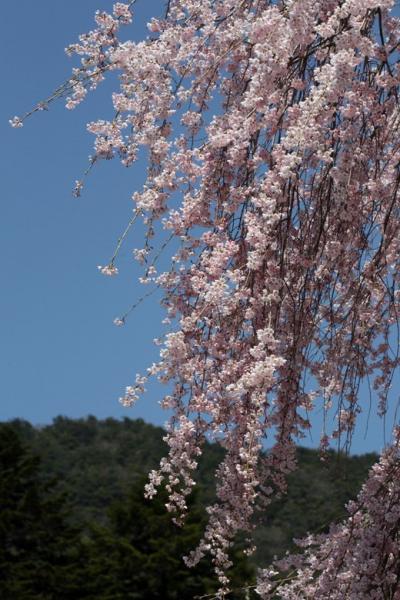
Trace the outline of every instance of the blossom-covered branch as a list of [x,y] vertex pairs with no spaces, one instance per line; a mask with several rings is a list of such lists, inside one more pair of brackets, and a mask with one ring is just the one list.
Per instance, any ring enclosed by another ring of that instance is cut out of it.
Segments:
[[[81,66],[74,71],[74,84],[66,87],[68,108],[76,107],[110,70],[119,72],[121,86],[112,95],[114,118],[89,123],[88,128],[95,136],[93,161],[118,157],[126,167],[136,161],[141,147],[149,158],[146,183],[132,195],[135,214],[141,214],[152,238],[157,220],[180,242],[169,271],[157,275],[154,267],[147,274],[162,290],[171,330],[166,334],[158,363],[127,392],[127,404],[142,391],[147,375],[154,375],[173,388],[161,404],[173,412],[166,438],[171,451],[151,477],[146,492],[152,497],[163,480],[170,494],[168,508],[181,522],[204,438],[217,439],[227,452],[217,471],[217,502],[208,508],[210,520],[204,538],[188,562],[193,564],[206,552],[211,553],[223,587],[228,585],[229,548],[238,529],[250,529],[254,508],[285,489],[287,473],[295,468],[295,440],[308,434],[312,412],[323,411],[326,425],[320,436],[323,450],[335,438],[342,447],[350,444],[358,413],[369,406],[359,394],[361,380],[370,380],[379,397],[377,413],[384,416],[393,373],[398,364],[398,343],[391,331],[398,321],[399,299],[400,219],[399,204],[400,162],[399,63],[400,21],[391,14],[393,0],[169,0],[165,16],[149,22],[150,37],[138,43],[118,39],[119,28],[132,22],[132,5],[116,3],[113,14],[96,13],[96,28],[67,49],[82,58]],[[145,263],[153,247],[136,248],[136,258]],[[265,435],[273,446],[266,457],[259,452]],[[109,276],[117,273],[114,259],[101,271]],[[337,427],[329,427],[329,416],[336,417]]]
[[[257,590],[263,599],[273,598],[322,600],[365,599],[400,599],[400,455],[399,451],[400,429],[396,430],[394,444],[384,452],[380,460],[371,470],[369,476],[356,501],[350,502],[347,507],[348,517],[341,525],[331,526],[330,533],[317,536],[313,535],[297,542],[304,552],[295,555],[291,555],[277,562],[275,566],[278,570],[271,569],[261,572]],[[291,577],[280,579],[279,573],[291,570]]]

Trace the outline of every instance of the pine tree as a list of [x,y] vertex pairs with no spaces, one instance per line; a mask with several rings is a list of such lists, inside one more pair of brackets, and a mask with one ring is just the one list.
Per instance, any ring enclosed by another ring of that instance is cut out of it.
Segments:
[[9,424],[1,424],[0,431],[0,598],[6,600],[67,600],[75,598],[82,598],[83,567],[80,563],[80,531],[68,524],[68,507],[65,495],[58,493],[56,480],[52,479],[45,480],[40,476],[40,458],[32,454],[21,443],[14,429]]
[[[167,498],[165,490],[152,501],[145,499],[143,493],[145,478],[136,480],[127,499],[114,503],[109,512],[109,527],[91,527],[91,541],[88,547],[89,555],[87,577],[90,582],[90,599],[103,600],[191,600],[195,597],[216,591],[218,586],[210,559],[202,560],[196,568],[188,570],[182,558],[192,550],[200,539],[205,517],[197,504],[192,499],[190,516],[182,528],[174,524],[165,509]],[[238,548],[234,548],[235,560],[235,568],[231,574],[233,585],[239,587],[252,576],[252,569],[243,555],[239,555]]]

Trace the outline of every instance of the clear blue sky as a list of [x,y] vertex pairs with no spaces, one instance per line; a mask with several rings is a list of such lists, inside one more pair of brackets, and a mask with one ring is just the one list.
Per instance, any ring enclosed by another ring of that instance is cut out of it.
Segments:
[[[62,102],[52,105],[49,112],[36,114],[19,130],[9,128],[8,119],[29,109],[69,76],[73,62],[64,55],[64,48],[92,26],[95,9],[111,9],[112,0],[65,1],[59,0],[20,0],[17,4],[9,2],[2,6],[3,83],[1,96],[2,184],[0,223],[1,270],[0,319],[0,356],[1,372],[0,421],[20,416],[36,424],[49,422],[60,413],[74,418],[92,414],[100,418],[122,416],[139,417],[161,425],[167,417],[158,405],[162,390],[154,385],[134,409],[123,409],[117,401],[125,386],[158,357],[158,349],[151,342],[162,330],[160,323],[162,315],[157,298],[151,297],[133,313],[124,328],[113,326],[113,318],[123,313],[145,290],[137,282],[138,271],[131,257],[134,237],[130,238],[121,253],[120,276],[108,279],[98,273],[96,266],[107,262],[113,251],[116,241],[131,215],[131,195],[143,179],[143,164],[126,170],[115,161],[105,162],[96,167],[87,181],[82,198],[72,198],[71,189],[86,167],[93,137],[84,130],[86,122],[95,118],[106,118],[112,114],[108,85],[101,88],[74,112],[65,110]],[[160,0],[138,0],[132,34],[136,39],[146,35],[145,24],[164,5]],[[354,451],[378,450],[382,444],[382,426],[371,421],[367,436],[363,427],[353,446]]]

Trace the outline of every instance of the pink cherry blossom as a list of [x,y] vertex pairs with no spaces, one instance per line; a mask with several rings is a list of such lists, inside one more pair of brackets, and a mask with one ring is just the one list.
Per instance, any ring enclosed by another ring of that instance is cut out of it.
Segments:
[[347,506],[348,517],[340,524],[331,526],[329,534],[311,535],[304,539],[297,541],[298,546],[304,550],[300,553],[288,556],[276,563],[273,569],[266,569],[259,574],[257,592],[264,599],[283,599],[342,600],[347,597],[355,600],[370,599],[399,598],[400,536],[400,455],[399,450],[400,430],[396,429],[394,444],[383,453],[379,462],[373,466],[367,479],[356,501],[350,502]]
[[[111,96],[114,118],[93,121],[87,125],[95,140],[91,165],[102,159],[119,159],[126,167],[134,163],[143,149],[149,161],[144,186],[132,191],[132,200],[146,227],[144,247],[133,252],[146,271],[140,281],[162,288],[167,329],[158,361],[147,370],[170,388],[160,404],[172,412],[166,437],[169,453],[150,477],[145,493],[152,497],[163,480],[170,495],[167,507],[178,523],[185,517],[187,496],[194,485],[193,473],[205,439],[221,443],[226,453],[217,470],[217,502],[208,508],[209,520],[202,542],[186,562],[195,564],[205,552],[211,554],[223,591],[228,588],[229,549],[238,530],[251,530],[254,511],[286,489],[286,475],[296,468],[295,445],[311,428],[310,413],[324,413],[324,428],[319,433],[322,453],[332,443],[348,450],[360,411],[370,411],[369,401],[359,393],[361,381],[368,379],[377,394],[376,418],[387,413],[391,382],[399,361],[396,334],[400,304],[400,205],[399,18],[393,15],[393,0],[284,0],[260,2],[253,0],[169,0],[166,13],[150,21],[148,37],[142,41],[120,40],[119,30],[131,22],[131,4],[116,3],[112,14],[96,12],[96,26],[66,50],[81,60],[69,79],[45,103],[64,97],[68,108],[74,108],[114,70],[119,76],[118,88]],[[398,450],[387,450],[360,494],[360,508],[349,507],[349,520],[322,539],[310,538],[305,554],[293,562],[300,567],[293,582],[279,588],[283,598],[378,598],[393,588],[398,559],[392,524],[397,522],[395,480],[389,478]],[[145,389],[140,381],[127,388],[122,403],[130,406]],[[260,578],[259,591],[266,598],[274,586],[275,568]],[[109,265],[99,268],[105,275],[116,275],[116,253]],[[172,240],[169,267],[154,267],[162,252],[162,265],[168,264],[168,232]],[[266,455],[261,452],[264,438],[272,448]],[[28,114],[11,122],[19,128]],[[388,520],[383,519],[382,507],[388,507]]]

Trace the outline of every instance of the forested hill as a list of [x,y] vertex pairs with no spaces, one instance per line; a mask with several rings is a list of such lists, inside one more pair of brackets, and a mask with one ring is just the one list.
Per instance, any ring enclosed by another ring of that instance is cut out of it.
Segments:
[[[165,434],[163,429],[144,422],[140,419],[113,419],[99,420],[92,416],[85,419],[75,420],[59,416],[51,424],[37,429],[25,421],[16,420],[11,423],[24,442],[41,458],[43,475],[57,477],[60,488],[67,492],[72,504],[74,522],[80,523],[86,520],[105,523],[107,518],[107,510],[114,501],[123,499],[133,485],[155,467],[166,451],[166,446],[162,439]],[[317,529],[342,516],[345,502],[355,496],[369,468],[378,459],[375,454],[348,457],[331,454],[322,462],[317,451],[298,447],[299,469],[290,478],[288,495],[270,507],[261,518],[261,526],[257,527],[258,557],[263,565],[266,558],[286,550],[292,538]],[[222,449],[214,444],[206,444],[199,468],[196,502],[202,505],[214,497],[214,471],[222,457]]]
[[[98,420],[91,415],[86,419],[75,420],[59,416],[53,420],[53,424],[41,427],[34,427],[26,421],[15,420],[10,423],[22,439],[41,460],[44,475],[56,476],[59,481],[59,487],[67,491],[75,512],[75,518],[80,521],[87,519],[105,522],[108,508],[113,501],[122,499],[133,484],[157,466],[161,458],[167,451],[167,447],[162,438],[166,434],[162,428],[146,423],[141,419],[134,420],[126,418],[120,421],[112,418]],[[209,500],[212,493],[212,473],[221,459],[222,453],[221,448],[214,445],[207,444],[200,466],[197,478],[199,483],[197,495],[200,502]]]
[[[126,600],[130,598],[190,598],[216,589],[209,564],[188,575],[180,557],[189,551],[199,538],[205,519],[203,505],[214,498],[214,471],[222,456],[221,447],[207,443],[200,463],[198,481],[192,502],[192,517],[182,533],[176,533],[163,506],[163,494],[154,502],[144,501],[143,494],[146,473],[156,466],[166,450],[162,429],[138,420],[98,420],[92,416],[78,421],[58,416],[52,424],[38,428],[21,419],[0,425],[0,503],[8,508],[0,514],[0,546],[0,597],[27,600],[35,598],[74,598]],[[256,531],[257,552],[250,562],[244,558],[239,559],[233,575],[236,587],[247,584],[254,574],[254,566],[264,566],[275,556],[291,548],[291,539],[300,537],[308,531],[323,530],[329,522],[342,518],[345,501],[355,496],[370,466],[378,458],[373,454],[350,457],[329,454],[323,463],[315,450],[298,448],[299,469],[290,477],[288,494],[258,517]],[[28,595],[38,576],[37,561],[44,566],[48,560],[55,575],[53,584],[59,595]],[[64,557],[56,566],[51,561],[60,556]],[[49,555],[42,556],[43,548],[48,548]]]

